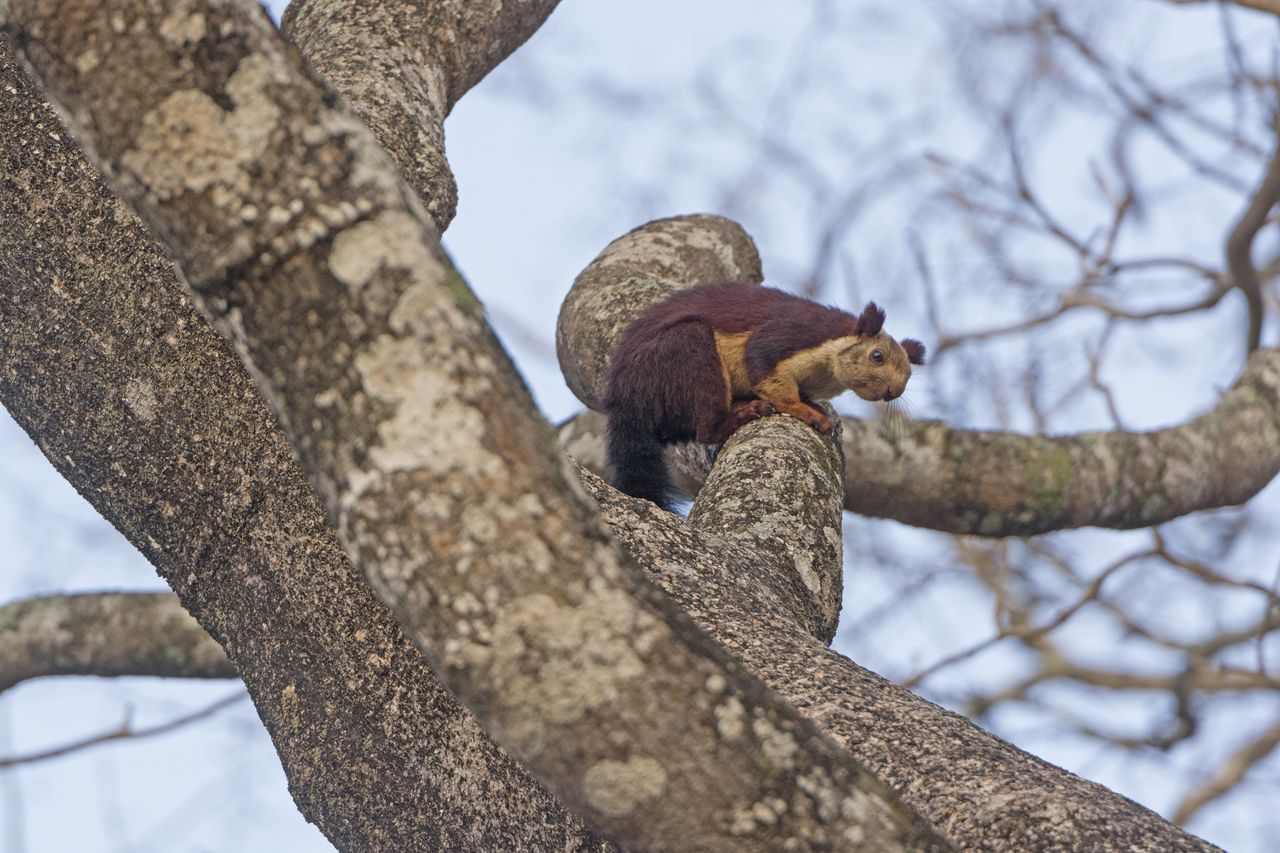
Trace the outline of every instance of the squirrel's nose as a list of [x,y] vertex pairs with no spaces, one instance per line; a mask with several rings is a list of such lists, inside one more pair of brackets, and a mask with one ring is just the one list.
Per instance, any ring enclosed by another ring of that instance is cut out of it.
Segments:
[[889,388],[887,388],[882,398],[883,401],[891,401],[899,396],[900,392],[896,392]]

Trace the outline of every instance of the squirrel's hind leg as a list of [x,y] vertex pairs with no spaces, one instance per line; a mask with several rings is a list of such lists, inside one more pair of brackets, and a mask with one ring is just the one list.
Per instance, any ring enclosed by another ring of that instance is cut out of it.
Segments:
[[745,424],[777,412],[767,400],[752,398],[744,400],[736,400],[726,412],[713,431],[709,441],[703,443],[720,444],[727,440],[735,431]]

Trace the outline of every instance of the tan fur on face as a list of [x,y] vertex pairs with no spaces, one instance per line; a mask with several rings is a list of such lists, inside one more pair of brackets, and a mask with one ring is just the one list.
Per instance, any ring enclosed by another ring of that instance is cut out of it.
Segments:
[[[900,396],[911,374],[911,367],[905,350],[889,335],[883,333],[871,338],[852,336],[831,339],[815,347],[796,353],[780,362],[770,378],[785,377],[793,380],[801,397],[815,401],[828,400],[847,390],[852,390],[864,399],[876,401],[883,399],[887,390],[895,397]],[[870,356],[876,349],[884,354],[884,363],[876,364]],[[777,392],[777,382],[768,382],[770,390]]]
[[[873,338],[851,338],[838,339],[851,342],[835,354],[832,360],[830,370],[842,387],[851,389],[864,399],[875,401],[884,399],[885,393],[890,392],[894,398],[901,395],[912,373],[907,354],[901,345],[886,333],[882,332]],[[884,355],[883,364],[874,363],[871,355],[878,350]]]

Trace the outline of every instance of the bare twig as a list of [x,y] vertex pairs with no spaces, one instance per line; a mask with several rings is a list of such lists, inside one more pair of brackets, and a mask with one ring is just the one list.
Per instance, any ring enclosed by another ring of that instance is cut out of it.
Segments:
[[[1278,140],[1261,182],[1250,198],[1248,203],[1228,235],[1225,245],[1226,262],[1233,283],[1245,296],[1248,307],[1248,329],[1246,339],[1247,351],[1252,352],[1260,346],[1265,307],[1259,275],[1252,258],[1252,247],[1257,234],[1267,224],[1269,215],[1280,199],[1280,140]],[[1276,134],[1280,137],[1280,124]]]
[[121,724],[109,730],[42,751],[0,758],[0,770],[17,766],[33,764],[61,757],[115,741],[147,738],[171,732],[205,719],[246,698],[248,693],[242,689],[209,705],[159,724],[136,728],[131,721],[131,711]]
[[1250,770],[1271,755],[1280,744],[1280,721],[1237,750],[1220,766],[1217,772],[1209,782],[1183,799],[1176,809],[1172,819],[1175,823],[1184,824],[1208,804],[1235,788]]
[[1006,638],[1016,638],[1031,643],[1057,629],[1088,604],[1097,600],[1101,587],[1106,580],[1126,565],[1154,555],[1154,551],[1144,550],[1126,556],[1107,567],[1094,578],[1078,599],[1046,622],[1036,627],[1004,627],[994,636],[969,648],[959,651],[936,662],[903,681],[905,687],[914,688],[927,678],[940,670],[980,653]]

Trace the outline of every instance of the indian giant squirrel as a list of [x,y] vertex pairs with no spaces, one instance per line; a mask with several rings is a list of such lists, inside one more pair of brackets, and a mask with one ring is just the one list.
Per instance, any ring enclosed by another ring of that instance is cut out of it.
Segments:
[[901,395],[915,365],[924,364],[925,345],[914,339],[895,340],[882,330],[885,312],[870,302],[859,316],[769,287],[729,282],[694,286],[677,292],[641,313],[625,328],[610,362],[603,405],[608,419],[607,456],[616,488],[671,509],[672,486],[663,455],[664,444],[692,441],[719,445],[744,423],[776,412],[792,415],[824,433],[833,428],[829,418],[810,404],[852,390],[865,400],[892,400]]

